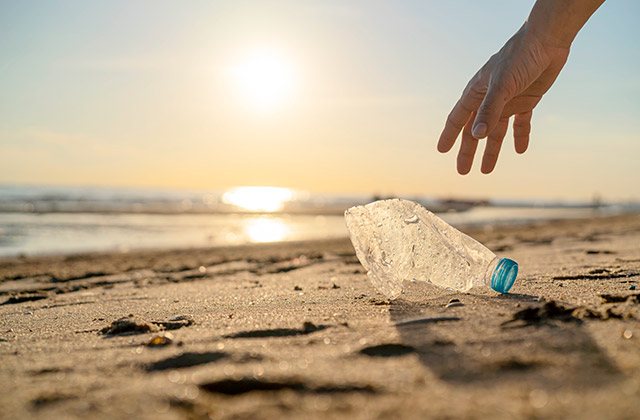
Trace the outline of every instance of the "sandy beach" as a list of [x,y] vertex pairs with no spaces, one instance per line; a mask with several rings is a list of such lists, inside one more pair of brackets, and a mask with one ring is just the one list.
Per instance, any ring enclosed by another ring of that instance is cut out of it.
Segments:
[[412,282],[400,299],[390,302],[372,288],[347,239],[341,240],[206,249],[40,257],[7,258],[0,260],[0,417],[5,418],[441,418],[640,418],[640,215],[627,215],[466,231],[499,254],[519,261],[521,272],[511,294],[501,296],[487,290],[458,293]]

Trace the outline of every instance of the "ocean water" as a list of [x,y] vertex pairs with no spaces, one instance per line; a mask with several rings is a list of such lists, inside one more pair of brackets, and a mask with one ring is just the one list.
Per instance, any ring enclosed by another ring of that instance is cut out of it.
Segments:
[[196,247],[236,245],[255,243],[334,238],[343,237],[346,233],[342,217],[334,215],[254,215],[232,214],[114,214],[86,213],[0,213],[0,255],[8,256],[15,255],[53,254],[95,251],[126,251],[136,249]]
[[[348,236],[342,213],[347,207],[372,201],[374,197],[316,196],[294,192],[283,197],[282,189],[236,191],[228,197],[241,199],[236,203],[226,199],[225,192],[146,190],[90,188],[12,187],[0,187],[0,256],[62,254],[101,251],[125,252],[136,249],[144,249],[227,246],[255,243],[341,238]],[[583,217],[640,210],[640,205],[602,206],[596,209],[580,203],[561,204],[478,202],[474,204],[469,202],[444,204],[435,199],[408,197],[426,205],[454,226],[525,223],[531,221]],[[446,211],[455,209],[464,211]]]

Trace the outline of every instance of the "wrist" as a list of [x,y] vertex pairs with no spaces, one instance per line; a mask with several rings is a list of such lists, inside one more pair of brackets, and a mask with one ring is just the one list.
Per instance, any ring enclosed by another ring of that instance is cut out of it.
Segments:
[[526,33],[526,36],[530,36],[537,39],[543,46],[547,47],[569,49],[578,32],[570,33],[559,31],[555,31],[551,28],[540,24],[536,21],[528,19],[524,24],[521,30]]
[[528,30],[547,46],[562,48],[569,48],[580,30],[591,16],[605,0],[537,0],[525,24]]

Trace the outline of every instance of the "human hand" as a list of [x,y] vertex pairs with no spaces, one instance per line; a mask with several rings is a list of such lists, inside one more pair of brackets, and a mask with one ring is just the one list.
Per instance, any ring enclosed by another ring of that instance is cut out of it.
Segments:
[[469,82],[448,117],[438,143],[438,150],[442,153],[448,152],[453,146],[462,130],[462,136],[460,148],[457,159],[457,169],[460,174],[467,174],[471,168],[478,143],[478,139],[487,138],[481,169],[486,175],[494,170],[510,119],[513,115],[513,132],[516,153],[523,154],[528,149],[532,111],[554,82],[566,62],[570,47],[557,45],[537,33],[525,24],[503,47],[498,53],[494,54]]

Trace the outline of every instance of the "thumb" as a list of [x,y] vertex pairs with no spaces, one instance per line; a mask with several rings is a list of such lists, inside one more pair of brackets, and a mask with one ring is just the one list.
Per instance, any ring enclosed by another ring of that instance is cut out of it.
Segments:
[[498,80],[494,81],[492,80],[489,84],[487,92],[478,110],[473,124],[472,133],[473,137],[477,139],[485,138],[496,126],[500,119],[504,107],[508,100],[508,94],[503,84]]

